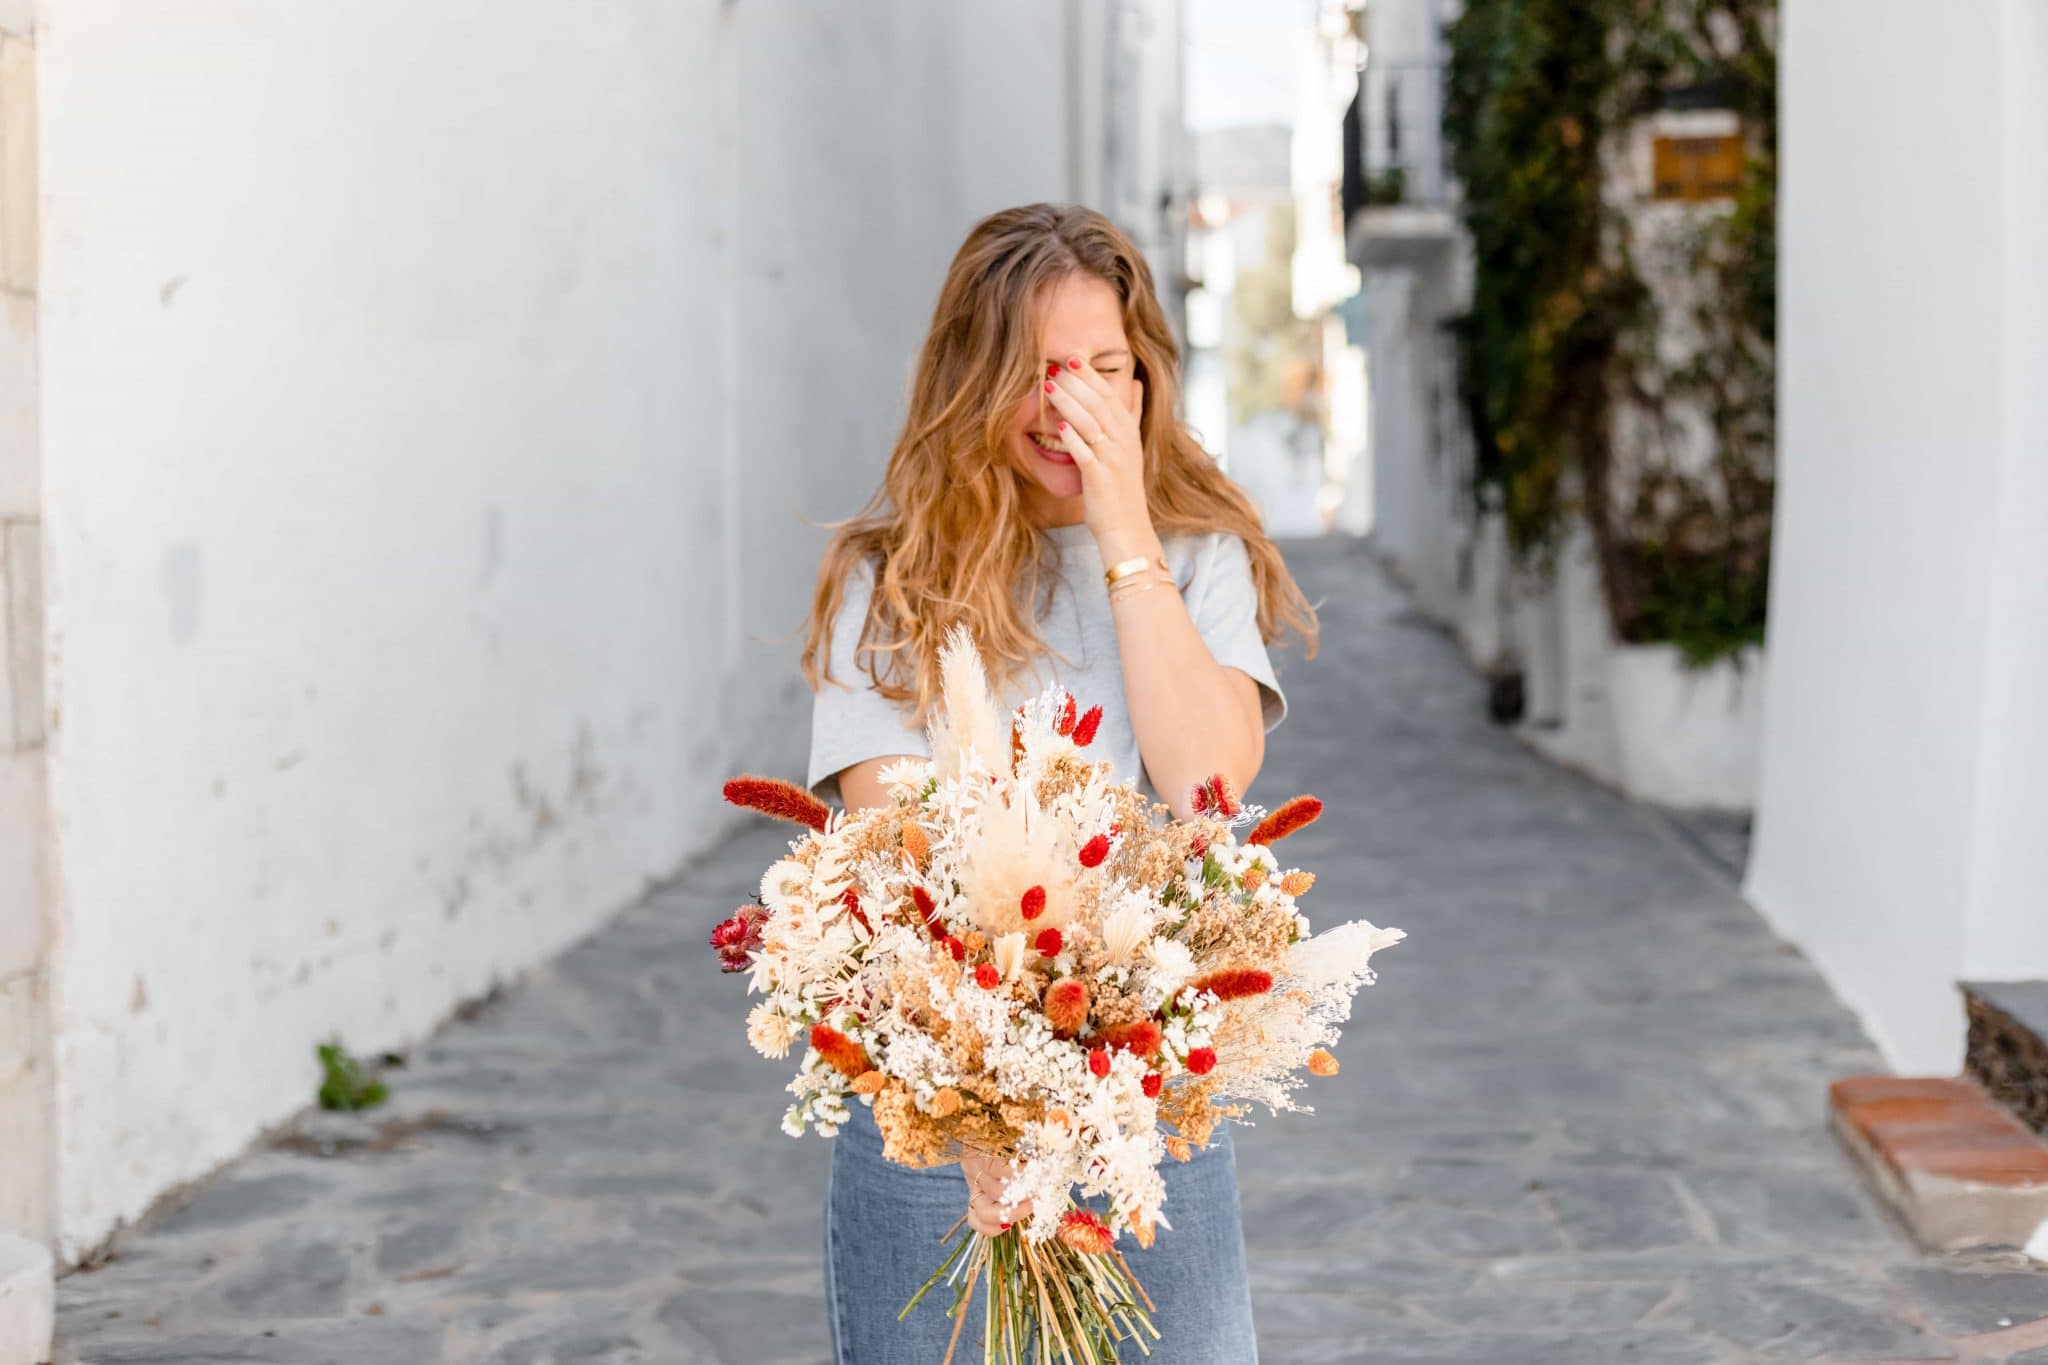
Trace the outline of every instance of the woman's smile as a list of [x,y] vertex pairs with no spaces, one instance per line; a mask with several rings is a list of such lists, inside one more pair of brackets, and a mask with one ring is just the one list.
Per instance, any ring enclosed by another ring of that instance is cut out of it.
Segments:
[[1056,434],[1046,433],[1026,432],[1026,437],[1040,456],[1051,463],[1070,466],[1074,464],[1074,457],[1065,448],[1064,439]]

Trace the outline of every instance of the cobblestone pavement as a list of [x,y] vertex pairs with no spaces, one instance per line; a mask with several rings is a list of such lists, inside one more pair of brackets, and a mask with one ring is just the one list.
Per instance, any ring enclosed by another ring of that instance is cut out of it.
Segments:
[[[1320,793],[1331,812],[1287,849],[1321,876],[1308,907],[1324,924],[1355,911],[1412,935],[1380,959],[1381,982],[1361,996],[1337,1080],[1316,1085],[1317,1116],[1264,1118],[1237,1139],[1263,1361],[1276,1365],[1427,1361],[1508,1364],[1821,1360],[2047,1360],[2048,1281],[2015,1257],[1935,1258],[1917,1254],[1862,1188],[1823,1126],[1824,1083],[1880,1064],[1847,1011],[1737,897],[1723,865],[1664,819],[1535,758],[1483,719],[1481,684],[1355,547],[1318,543],[1289,550],[1311,592],[1326,597],[1323,657],[1284,668],[1294,712],[1276,736],[1258,796]],[[255,1152],[123,1241],[115,1260],[61,1282],[60,1360],[86,1362],[715,1362],[760,1365],[825,1359],[817,1240],[827,1145],[779,1135],[781,1066],[753,1058],[739,1035],[741,987],[717,974],[702,938],[783,842],[758,825],[550,966],[415,1049],[385,1110],[367,1120],[308,1116],[297,1138]]]

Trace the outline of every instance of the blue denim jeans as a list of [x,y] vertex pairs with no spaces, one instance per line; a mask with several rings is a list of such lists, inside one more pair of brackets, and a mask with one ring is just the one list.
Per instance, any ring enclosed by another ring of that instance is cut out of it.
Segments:
[[[955,1288],[941,1282],[899,1323],[896,1316],[954,1244],[939,1240],[967,1210],[966,1180],[958,1164],[915,1170],[886,1161],[871,1111],[857,1100],[848,1105],[853,1116],[834,1139],[825,1202],[823,1235],[827,1306],[836,1365],[939,1365],[955,1325],[946,1312]],[[1151,1249],[1139,1249],[1126,1234],[1118,1242],[1132,1272],[1156,1307],[1151,1319],[1160,1332],[1148,1359],[1134,1343],[1125,1342],[1119,1358],[1154,1365],[1255,1365],[1257,1357],[1230,1130],[1226,1123],[1187,1164],[1168,1159],[1162,1169],[1169,1194],[1162,1211],[1174,1226],[1160,1230]],[[967,1305],[954,1365],[979,1361],[984,1297],[978,1286]]]

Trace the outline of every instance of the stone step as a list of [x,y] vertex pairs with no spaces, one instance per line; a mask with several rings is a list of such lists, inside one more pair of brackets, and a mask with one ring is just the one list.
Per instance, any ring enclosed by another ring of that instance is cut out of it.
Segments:
[[1974,1247],[2037,1247],[2048,1226],[2048,1144],[1969,1078],[1909,1078],[1869,1074],[1837,1080],[1828,1088],[1832,1126],[1881,1195],[1898,1213],[1924,1246],[1940,1252]]
[[1961,982],[1969,1023],[1964,1071],[2038,1133],[2048,1132],[2048,981]]
[[0,1233],[0,1365],[43,1365],[51,1356],[54,1315],[53,1261],[43,1246],[12,1234]]

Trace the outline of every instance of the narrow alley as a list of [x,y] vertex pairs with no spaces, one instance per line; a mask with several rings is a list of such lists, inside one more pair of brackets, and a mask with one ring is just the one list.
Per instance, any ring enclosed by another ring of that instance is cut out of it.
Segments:
[[[1863,1188],[1824,1125],[1826,1082],[1883,1065],[1850,1014],[1741,900],[1711,841],[1536,757],[1486,720],[1482,682],[1353,542],[1331,539],[1286,547],[1324,619],[1321,657],[1282,661],[1292,715],[1274,735],[1255,799],[1316,792],[1330,812],[1288,851],[1320,878],[1307,906],[1320,923],[1359,913],[1410,936],[1379,959],[1313,1116],[1265,1117],[1236,1138],[1257,1315],[1266,1365],[1428,1361],[1517,1365],[1774,1360],[2048,1360],[2026,1323],[2048,1317],[2048,1278],[2001,1257],[1920,1255]],[[59,1361],[74,1362],[646,1362],[813,1365],[827,1358],[817,1240],[827,1144],[778,1132],[785,1067],[756,1058],[742,1039],[743,979],[721,976],[703,938],[783,844],[781,830],[753,824],[565,956],[453,1022],[390,1072],[391,1102],[360,1117],[317,1113],[119,1239],[112,1259],[60,1281]]]

